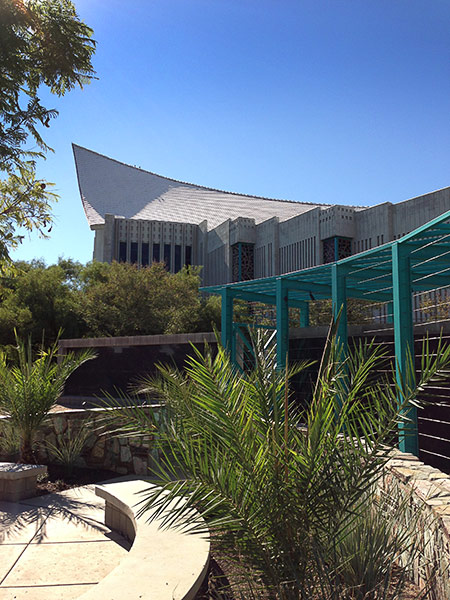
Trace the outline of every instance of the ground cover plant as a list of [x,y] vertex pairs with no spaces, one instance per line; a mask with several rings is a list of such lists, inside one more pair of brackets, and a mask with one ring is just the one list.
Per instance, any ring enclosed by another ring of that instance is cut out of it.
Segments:
[[[298,409],[289,397],[288,378],[307,366],[305,362],[282,372],[276,369],[276,353],[262,334],[254,339],[255,369],[244,374],[232,364],[226,351],[220,347],[216,355],[194,351],[183,373],[161,366],[159,380],[146,383],[157,390],[166,407],[162,423],[138,408],[121,408],[110,401],[116,421],[116,432],[126,436],[153,432],[157,428],[162,459],[157,481],[161,489],[149,488],[142,505],[143,512],[152,506],[167,524],[207,533],[207,529],[191,515],[195,507],[205,519],[219,553],[231,560],[248,584],[244,597],[261,597],[279,600],[376,600],[401,598],[418,550],[414,535],[414,523],[399,519],[398,510],[382,510],[373,492],[398,433],[398,421],[420,391],[450,365],[450,349],[441,346],[435,357],[425,353],[417,380],[407,376],[400,387],[378,377],[385,360],[384,351],[372,343],[361,345],[346,360],[332,336],[328,339],[310,406],[305,410]],[[180,495],[188,499],[167,511],[168,504]]]

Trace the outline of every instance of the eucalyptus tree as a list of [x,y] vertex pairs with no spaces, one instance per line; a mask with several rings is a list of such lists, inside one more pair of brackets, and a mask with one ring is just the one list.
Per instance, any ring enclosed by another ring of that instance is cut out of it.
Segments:
[[[36,230],[45,237],[51,229],[51,204],[57,199],[50,189],[51,184],[36,177],[35,161],[50,149],[41,133],[41,127],[48,128],[52,119],[58,115],[57,110],[45,107],[40,96],[43,89],[48,88],[53,95],[61,96],[75,87],[82,87],[93,79],[94,72],[91,60],[95,49],[92,30],[80,20],[71,0],[0,0],[0,170],[8,176],[0,182],[0,268],[4,270],[9,261],[9,250],[20,243],[23,236],[16,232],[17,226],[29,231]],[[29,137],[37,150],[31,150],[25,146]]]

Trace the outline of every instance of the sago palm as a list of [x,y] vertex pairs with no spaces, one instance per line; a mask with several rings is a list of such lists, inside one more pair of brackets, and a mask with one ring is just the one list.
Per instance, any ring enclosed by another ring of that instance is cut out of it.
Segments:
[[[383,351],[373,343],[360,346],[345,360],[332,336],[328,339],[310,405],[306,410],[299,410],[289,396],[288,383],[290,377],[307,366],[306,362],[282,372],[276,369],[274,348],[269,347],[262,335],[254,338],[255,369],[245,375],[231,364],[228,354],[219,344],[216,356],[194,350],[183,373],[168,367],[160,367],[160,379],[148,384],[158,391],[165,405],[163,423],[157,423],[155,416],[139,409],[115,407],[116,431],[124,435],[152,432],[158,427],[159,448],[163,456],[157,480],[160,488],[149,488],[141,510],[152,508],[152,517],[161,516],[166,524],[201,531],[201,525],[192,519],[191,508],[196,508],[204,518],[221,552],[240,563],[271,596],[281,600],[305,598],[338,599],[349,597],[345,589],[356,589],[354,580],[346,584],[342,561],[351,559],[343,550],[343,545],[358,528],[368,509],[368,499],[388,459],[401,414],[422,388],[450,364],[450,348],[440,347],[435,358],[425,356],[417,384],[399,386],[373,377],[387,361]],[[168,504],[182,495],[188,500],[167,512]],[[366,598],[381,598],[379,586],[367,592]]]
[[64,386],[68,378],[77,368],[90,359],[95,358],[95,354],[90,351],[86,351],[58,356],[58,345],[57,341],[48,349],[41,348],[34,359],[30,339],[27,344],[17,339],[16,349],[17,361],[11,364],[4,353],[0,354],[0,413],[8,418],[9,424],[19,439],[20,445],[20,454],[19,461],[23,463],[34,463],[33,448],[36,433],[63,392]]

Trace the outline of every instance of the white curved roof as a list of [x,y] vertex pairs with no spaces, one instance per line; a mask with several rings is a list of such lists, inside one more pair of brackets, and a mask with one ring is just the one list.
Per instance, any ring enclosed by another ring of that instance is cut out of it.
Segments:
[[324,205],[272,199],[228,192],[200,186],[171,179],[120,162],[79,146],[72,143],[80,192],[86,216],[90,226],[103,224],[105,214],[112,214],[130,219],[138,219],[179,222],[199,224],[206,219],[208,229],[213,229],[225,220],[240,217],[252,218],[259,223],[276,216],[282,221]]

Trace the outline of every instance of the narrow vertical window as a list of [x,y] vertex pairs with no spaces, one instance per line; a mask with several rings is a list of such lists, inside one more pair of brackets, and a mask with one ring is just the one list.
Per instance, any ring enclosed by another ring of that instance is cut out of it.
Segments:
[[127,246],[126,242],[120,242],[119,245],[119,262],[126,262]]
[[164,260],[166,267],[167,270],[170,270],[171,264],[171,245],[169,244],[164,244]]
[[186,246],[185,249],[185,265],[188,266],[192,264],[192,247],[190,246]]
[[130,247],[130,262],[134,264],[137,263],[138,255],[138,246],[137,242],[131,242]]
[[174,262],[174,272],[177,273],[181,268],[181,245],[175,245]]
[[142,250],[141,248],[142,253],[141,262],[142,266],[147,266],[149,263],[149,243],[142,243]]
[[153,262],[160,262],[160,244],[158,243],[154,243],[153,246]]

